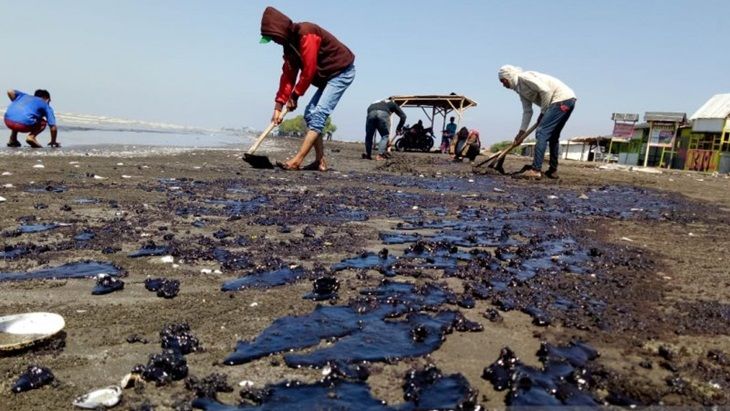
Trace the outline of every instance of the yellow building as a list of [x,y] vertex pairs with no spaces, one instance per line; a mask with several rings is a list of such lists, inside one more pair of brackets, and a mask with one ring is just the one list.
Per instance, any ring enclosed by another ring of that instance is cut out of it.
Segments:
[[681,145],[686,147],[680,147],[680,151],[685,151],[684,169],[698,171],[717,171],[723,173],[730,173],[730,93],[714,95],[690,117],[691,123],[691,129],[685,129],[681,135]]

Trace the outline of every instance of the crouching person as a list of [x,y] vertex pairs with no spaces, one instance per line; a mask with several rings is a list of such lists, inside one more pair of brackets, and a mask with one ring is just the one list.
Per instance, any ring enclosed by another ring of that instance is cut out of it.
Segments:
[[470,162],[473,162],[478,154],[480,153],[481,145],[479,131],[475,129],[470,129],[466,138],[457,143],[454,161],[461,162],[463,157],[468,158]]
[[39,89],[31,96],[17,90],[8,90],[7,94],[11,102],[6,111],[4,118],[4,122],[11,132],[9,140],[7,144],[8,147],[20,147],[21,144],[18,139],[18,133],[28,133],[26,139],[26,143],[34,148],[39,148],[43,147],[37,142],[37,136],[44,131],[47,125],[50,126],[51,141],[48,145],[52,147],[61,147],[57,140],[57,131],[55,115],[53,110],[50,106],[51,98],[50,93],[46,90]]

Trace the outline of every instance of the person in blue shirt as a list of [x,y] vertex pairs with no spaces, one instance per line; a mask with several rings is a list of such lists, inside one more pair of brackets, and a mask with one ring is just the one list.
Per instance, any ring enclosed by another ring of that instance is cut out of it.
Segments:
[[20,147],[21,143],[19,142],[17,137],[18,133],[28,133],[26,140],[27,144],[34,148],[41,148],[42,146],[37,142],[36,138],[41,132],[45,130],[46,126],[50,126],[51,140],[48,145],[52,147],[61,147],[57,140],[57,130],[56,121],[53,109],[50,106],[51,98],[50,93],[46,90],[40,89],[35,91],[33,97],[18,90],[8,90],[7,94],[11,102],[6,111],[4,117],[5,125],[12,131],[7,145],[10,147]]
[[442,139],[440,148],[442,153],[448,153],[450,148],[452,139],[455,135],[457,130],[457,125],[455,122],[455,117],[450,117],[450,122],[446,125],[445,129],[442,133]]

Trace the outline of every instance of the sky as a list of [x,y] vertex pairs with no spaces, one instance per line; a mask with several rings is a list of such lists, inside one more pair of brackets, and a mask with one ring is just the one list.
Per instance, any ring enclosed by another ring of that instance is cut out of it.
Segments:
[[[610,1],[560,0],[456,0],[452,1],[412,0],[390,1],[290,0],[270,1],[244,0],[0,0],[2,58],[0,62],[0,88],[30,91],[40,87],[51,91],[55,111],[100,115],[201,127],[245,127],[263,129],[269,124],[282,63],[281,47],[273,43],[259,44],[261,14],[267,5],[275,6],[295,21],[313,21],[331,32],[356,53],[356,78],[331,117],[338,128],[335,139],[363,141],[366,108],[372,101],[395,94],[463,94],[479,102],[477,107],[466,111],[463,125],[479,129],[484,144],[513,138],[520,124],[521,106],[517,94],[500,86],[496,73],[501,65],[510,64],[553,75],[574,89],[578,97],[576,108],[563,133],[563,137],[611,134],[611,112],[674,111],[692,113],[714,94],[730,92],[730,2],[723,0],[624,0]],[[408,109],[408,124],[426,116],[418,109]],[[300,101],[299,114],[314,91],[312,87]]]

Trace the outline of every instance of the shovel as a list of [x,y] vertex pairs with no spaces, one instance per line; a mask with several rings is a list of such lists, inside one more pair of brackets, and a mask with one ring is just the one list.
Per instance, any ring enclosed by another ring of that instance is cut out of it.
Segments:
[[[244,155],[242,159],[256,169],[273,169],[274,166],[267,156],[257,155],[254,154],[255,152],[263,141],[277,125],[273,120],[270,125],[266,128]],[[288,108],[284,107],[281,113],[282,118],[287,114]]]
[[516,147],[522,144],[525,138],[529,136],[537,127],[538,123],[535,123],[530,127],[526,130],[522,138],[519,142],[514,142],[504,149],[495,153],[491,155],[486,159],[474,165],[474,169],[485,164],[490,168],[494,168],[496,170],[501,174],[506,174],[503,168],[503,164],[507,154]]

